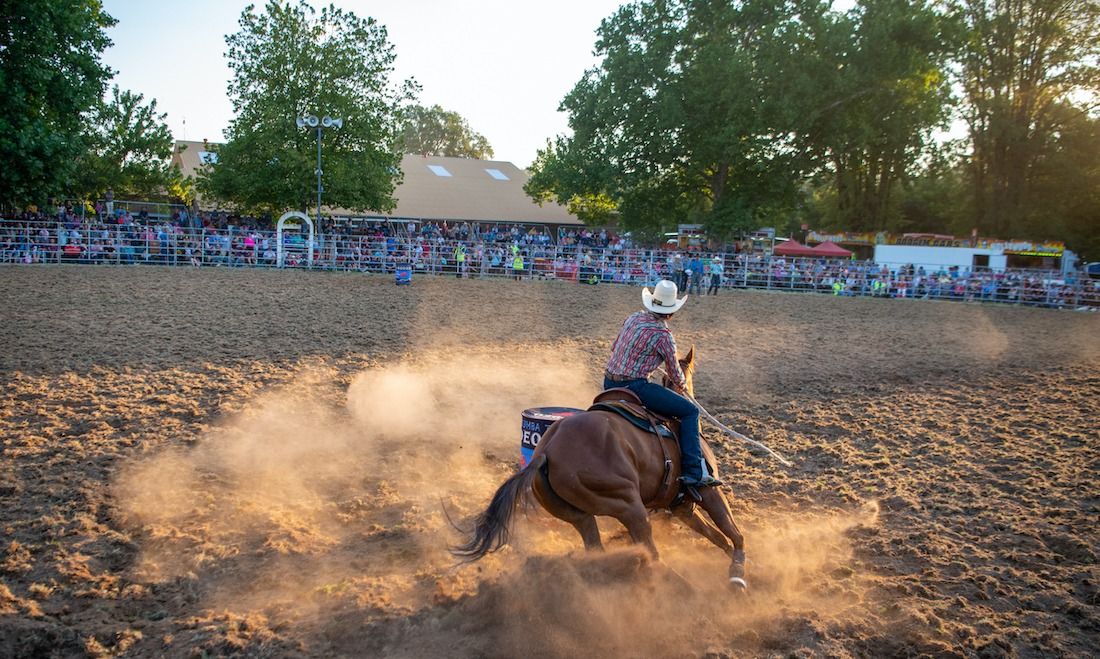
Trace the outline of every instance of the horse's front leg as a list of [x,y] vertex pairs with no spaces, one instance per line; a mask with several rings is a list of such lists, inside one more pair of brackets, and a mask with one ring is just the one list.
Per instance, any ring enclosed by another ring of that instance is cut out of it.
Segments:
[[732,545],[723,533],[716,528],[703,514],[699,507],[693,502],[688,501],[680,505],[673,510],[673,514],[690,528],[707,539],[724,552],[728,556],[732,558],[734,550]]
[[745,578],[745,563],[744,538],[734,522],[733,517],[724,493],[716,487],[706,487],[700,489],[701,505],[717,527],[733,544],[733,551],[731,555],[731,565],[729,571],[729,581],[732,586],[744,589],[748,587]]

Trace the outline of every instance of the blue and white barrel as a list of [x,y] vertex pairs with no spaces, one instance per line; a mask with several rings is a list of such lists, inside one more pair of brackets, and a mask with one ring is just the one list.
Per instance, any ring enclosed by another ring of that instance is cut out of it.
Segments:
[[532,458],[535,450],[545,433],[554,422],[583,411],[579,409],[567,407],[539,407],[522,411],[521,457],[520,468],[526,467]]

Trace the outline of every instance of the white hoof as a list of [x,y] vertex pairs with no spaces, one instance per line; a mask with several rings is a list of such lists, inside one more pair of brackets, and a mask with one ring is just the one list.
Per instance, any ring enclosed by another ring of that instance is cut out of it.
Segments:
[[739,587],[747,590],[747,582],[743,578],[737,577],[730,577],[729,580],[730,585]]

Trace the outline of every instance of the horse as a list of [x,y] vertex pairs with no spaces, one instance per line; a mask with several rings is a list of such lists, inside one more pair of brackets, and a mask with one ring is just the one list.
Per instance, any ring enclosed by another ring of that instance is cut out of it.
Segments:
[[[670,500],[668,482],[677,483],[680,472],[679,449],[671,458],[658,437],[612,411],[592,410],[557,420],[542,437],[528,465],[500,485],[485,510],[478,515],[468,541],[450,549],[453,554],[471,563],[507,545],[516,509],[531,495],[552,515],[572,525],[579,533],[587,551],[601,551],[603,547],[595,516],[612,516],[624,525],[634,543],[643,545],[655,562],[661,559],[653,539],[649,511],[668,507]],[[728,576],[731,588],[746,590],[744,538],[734,522],[726,494],[718,487],[690,488],[682,503],[673,507],[671,513],[725,552],[731,561]],[[687,381],[687,391],[694,399],[693,380],[695,363],[693,347],[679,362]],[[704,455],[711,466],[717,466],[708,445],[702,441]],[[666,374],[663,385],[670,385]]]

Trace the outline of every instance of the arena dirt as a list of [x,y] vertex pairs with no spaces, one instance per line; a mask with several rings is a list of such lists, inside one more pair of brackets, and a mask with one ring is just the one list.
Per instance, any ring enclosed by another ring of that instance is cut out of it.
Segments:
[[616,522],[602,523],[608,554],[586,556],[573,530],[533,510],[518,526],[515,545],[475,565],[456,566],[445,550],[466,523],[517,465],[520,411],[542,405],[584,406],[596,390],[609,344],[623,318],[640,304],[637,288],[419,278],[400,289],[387,277],[323,273],[58,267],[1,269],[0,364],[0,656],[623,656],[1085,656],[1100,645],[1100,487],[1100,318],[1089,314],[940,302],[855,299],[738,291],[691,301],[673,325],[683,347],[697,346],[697,396],[717,416],[795,460],[789,470],[707,430],[731,489],[734,511],[748,541],[750,596],[737,598],[724,589],[725,560],[717,550],[661,515],[654,519],[661,566],[632,550]]

